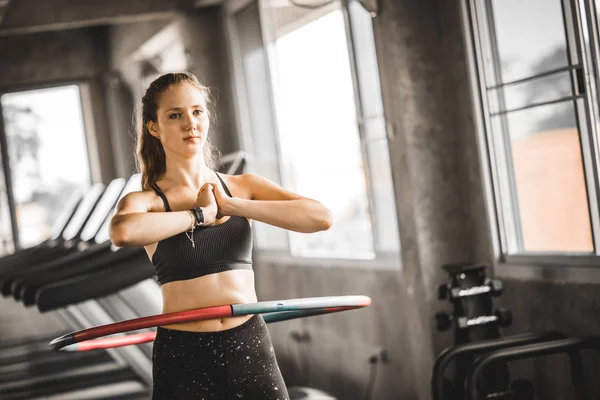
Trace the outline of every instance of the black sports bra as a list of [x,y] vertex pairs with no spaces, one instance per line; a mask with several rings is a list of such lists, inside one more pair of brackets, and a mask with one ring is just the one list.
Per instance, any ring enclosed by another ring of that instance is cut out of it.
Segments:
[[[210,274],[239,269],[252,270],[252,232],[250,224],[246,218],[242,217],[231,216],[227,221],[216,226],[196,227],[193,234],[194,248],[184,232],[158,242],[152,261],[159,284],[163,284],[174,281],[191,279]],[[162,200],[168,212],[172,211],[165,195],[157,185],[153,183],[151,187]],[[220,181],[226,193],[231,197],[231,193],[219,175],[215,173]]]

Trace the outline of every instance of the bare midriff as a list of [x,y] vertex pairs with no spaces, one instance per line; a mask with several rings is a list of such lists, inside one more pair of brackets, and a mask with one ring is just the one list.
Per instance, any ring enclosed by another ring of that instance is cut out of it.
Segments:
[[[250,270],[233,270],[202,276],[194,279],[170,282],[162,285],[163,307],[163,313],[179,312],[208,307],[237,304],[253,303],[257,301],[254,278],[254,272]],[[230,329],[240,325],[250,319],[252,315],[246,316],[234,317],[165,325],[164,328],[188,331],[205,332],[215,332]]]

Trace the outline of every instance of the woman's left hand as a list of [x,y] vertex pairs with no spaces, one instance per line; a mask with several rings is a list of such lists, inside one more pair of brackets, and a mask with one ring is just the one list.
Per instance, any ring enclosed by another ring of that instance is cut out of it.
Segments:
[[213,193],[215,197],[217,204],[218,208],[217,213],[217,220],[225,216],[228,216],[227,210],[229,205],[232,200],[225,191],[221,183],[217,183],[213,185],[214,188]]

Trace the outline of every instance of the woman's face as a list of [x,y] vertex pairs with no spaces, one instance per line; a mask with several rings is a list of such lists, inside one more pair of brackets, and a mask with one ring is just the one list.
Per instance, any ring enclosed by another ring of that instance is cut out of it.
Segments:
[[192,156],[201,152],[209,131],[209,119],[207,111],[205,94],[202,90],[190,83],[184,82],[179,84],[172,85],[163,92],[159,98],[156,123],[149,122],[150,133],[159,138],[166,152],[170,151],[185,156]]

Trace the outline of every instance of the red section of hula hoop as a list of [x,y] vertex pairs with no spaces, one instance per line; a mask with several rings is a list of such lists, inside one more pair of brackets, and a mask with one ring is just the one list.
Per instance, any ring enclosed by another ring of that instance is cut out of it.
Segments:
[[135,345],[144,343],[154,341],[156,336],[156,331],[136,334],[126,335],[110,338],[91,340],[86,341],[73,345],[76,346],[76,351],[86,351],[98,349],[103,349],[119,347],[131,345]]
[[232,316],[232,309],[230,305],[219,306],[187,311],[170,313],[140,318],[132,320],[119,322],[80,331],[73,334],[75,342],[81,342],[103,336],[112,334],[170,324],[221,318],[226,318]]
[[365,307],[371,304],[371,299],[366,296],[336,296],[328,297],[270,301],[255,303],[230,305],[204,308],[195,310],[156,315],[105,325],[67,334],[53,340],[50,344],[55,350],[80,351],[118,347],[148,342],[155,339],[157,333],[153,332],[92,340],[99,337],[158,326],[172,324],[256,314],[271,315],[271,318],[265,318],[266,323],[350,310]]
[[[147,332],[149,333],[132,334],[109,338],[92,339],[88,340],[68,346],[68,347],[72,346],[71,351],[86,351],[98,349],[103,349],[135,345],[154,341],[156,336],[156,332]],[[353,306],[331,307],[318,310],[312,310],[316,315],[329,313],[333,313],[355,309],[360,307]],[[312,316],[310,313],[308,316]]]

